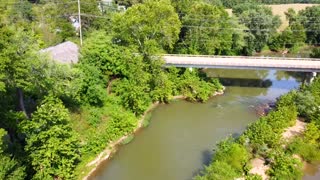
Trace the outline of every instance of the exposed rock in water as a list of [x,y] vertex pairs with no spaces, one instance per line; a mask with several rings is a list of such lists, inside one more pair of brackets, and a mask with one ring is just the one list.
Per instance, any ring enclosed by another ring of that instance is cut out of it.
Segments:
[[269,103],[267,103],[261,104],[255,107],[254,108],[255,113],[259,116],[264,116],[268,114],[275,106],[275,103],[271,102]]

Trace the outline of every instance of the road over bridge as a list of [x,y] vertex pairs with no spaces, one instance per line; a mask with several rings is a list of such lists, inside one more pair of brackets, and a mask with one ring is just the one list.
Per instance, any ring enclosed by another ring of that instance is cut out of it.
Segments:
[[218,56],[194,55],[172,54],[168,54],[163,56],[167,66],[183,67],[206,68],[214,68],[237,69],[273,69],[289,71],[315,72],[320,72],[320,59],[312,58],[297,58],[275,57],[257,57],[249,56],[251,57],[245,56]]

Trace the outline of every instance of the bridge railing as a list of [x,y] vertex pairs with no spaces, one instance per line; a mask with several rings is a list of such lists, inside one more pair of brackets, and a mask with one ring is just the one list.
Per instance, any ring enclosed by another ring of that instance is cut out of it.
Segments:
[[164,54],[162,56],[182,57],[196,57],[213,58],[224,58],[229,59],[233,58],[244,59],[258,59],[275,60],[293,60],[298,61],[296,60],[305,61],[320,61],[320,59],[318,58],[299,58],[281,57],[268,57],[262,56],[264,57],[258,56],[228,56],[210,55],[199,55],[181,54]]

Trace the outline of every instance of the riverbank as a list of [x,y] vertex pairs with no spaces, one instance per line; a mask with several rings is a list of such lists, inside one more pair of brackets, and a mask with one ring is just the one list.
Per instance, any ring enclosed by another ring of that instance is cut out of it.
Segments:
[[[296,136],[301,136],[304,132],[306,129],[306,125],[308,124],[304,122],[298,119],[297,118],[295,125],[288,128],[282,133],[282,139],[287,143],[282,145],[284,149],[287,145],[288,145],[289,141]],[[268,164],[266,160],[267,159],[265,159],[261,157],[256,157],[258,158],[251,159],[250,162],[252,167],[253,168],[249,170],[249,173],[252,174],[258,175],[262,177],[262,180],[266,180],[269,179],[267,172],[270,168],[270,165],[266,165]],[[299,157],[297,158],[302,161],[302,159],[298,156],[293,156],[293,158]],[[305,161],[304,163],[304,167],[306,165]]]
[[[196,179],[232,179],[236,178],[263,179],[273,178],[278,179],[300,179],[303,175],[303,170],[306,163],[316,162],[320,160],[320,130],[319,125],[320,121],[319,110],[320,95],[319,93],[320,81],[318,78],[314,83],[297,91],[293,91],[280,97],[276,104],[276,108],[266,115],[262,117],[254,123],[249,125],[247,129],[243,134],[236,138],[229,138],[219,143],[211,163]],[[298,115],[304,117],[302,122],[297,120]],[[222,171],[221,168],[228,169],[228,171]]]
[[[122,145],[125,140],[133,136],[140,130],[145,127],[145,123],[144,123],[149,113],[155,109],[160,103],[156,102],[149,106],[149,107],[144,113],[138,121],[136,127],[133,131],[133,132],[127,135],[123,136],[117,140],[113,142],[110,143],[107,148],[103,151],[93,160],[86,165],[86,167],[91,169],[87,176],[86,176],[82,179],[85,180],[89,179],[92,174],[94,174],[94,173],[101,164],[104,163],[110,159],[114,153],[116,153],[120,145]],[[223,86],[222,90],[214,92],[211,97],[211,98],[215,96],[222,95],[224,94],[225,88]],[[181,95],[177,95],[179,96],[174,96],[170,99],[173,100],[178,100],[178,99],[182,100],[186,100],[187,98],[188,97]]]

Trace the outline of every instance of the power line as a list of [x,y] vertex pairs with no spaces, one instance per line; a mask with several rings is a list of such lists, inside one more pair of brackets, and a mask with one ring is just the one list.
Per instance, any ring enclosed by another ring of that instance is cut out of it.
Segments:
[[[268,29],[258,29],[242,28],[223,28],[211,26],[201,26],[185,25],[180,26],[183,27],[192,28],[205,29],[209,29],[224,30],[228,30],[245,31],[258,31],[275,32],[276,30],[275,28],[274,30]],[[320,28],[319,30],[290,30],[293,32],[320,32]]]

